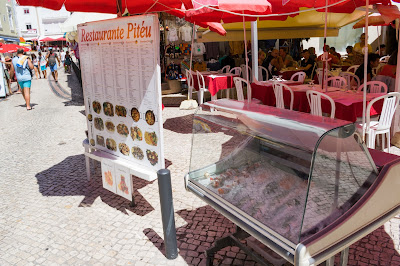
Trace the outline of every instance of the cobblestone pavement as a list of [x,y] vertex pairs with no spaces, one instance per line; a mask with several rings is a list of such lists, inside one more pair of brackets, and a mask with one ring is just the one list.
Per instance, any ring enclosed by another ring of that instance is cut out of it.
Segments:
[[[234,231],[232,223],[184,188],[183,177],[188,170],[191,139],[191,122],[193,111],[181,111],[177,108],[167,107],[163,112],[165,123],[165,156],[172,174],[172,181],[179,253],[178,259],[170,261],[165,258],[159,199],[157,182],[147,182],[135,177],[134,185],[137,207],[130,207],[128,201],[102,188],[100,173],[96,172],[88,182],[86,178],[82,141],[85,137],[86,124],[81,90],[75,75],[66,75],[62,69],[58,85],[51,79],[34,80],[31,97],[34,110],[26,111],[22,95],[14,95],[0,102],[0,133],[2,137],[0,163],[0,252],[0,265],[205,265],[204,252],[216,240]],[[350,247],[349,265],[400,265],[399,246],[399,219],[393,219],[380,228]],[[213,262],[224,265],[255,265],[254,261],[236,247],[228,247],[218,253]]]

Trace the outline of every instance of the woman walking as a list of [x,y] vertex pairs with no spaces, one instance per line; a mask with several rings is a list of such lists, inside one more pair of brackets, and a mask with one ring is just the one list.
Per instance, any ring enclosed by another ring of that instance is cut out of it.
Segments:
[[41,77],[38,67],[39,67],[38,64],[38,59],[34,53],[31,54],[32,60],[32,61],[34,68],[36,79],[37,80],[38,78],[38,74],[40,79]]
[[20,86],[22,90],[22,94],[25,100],[26,104],[26,108],[28,111],[33,109],[32,108],[30,104],[30,95],[31,81],[32,77],[29,69],[33,69],[34,67],[29,57],[24,55],[24,50],[22,49],[18,49],[17,52],[17,57],[12,58],[12,63],[14,67],[18,83]]
[[44,80],[45,79],[47,78],[47,69],[46,71],[47,65],[47,61],[45,56],[40,52],[38,54],[39,59],[40,69],[42,72]]

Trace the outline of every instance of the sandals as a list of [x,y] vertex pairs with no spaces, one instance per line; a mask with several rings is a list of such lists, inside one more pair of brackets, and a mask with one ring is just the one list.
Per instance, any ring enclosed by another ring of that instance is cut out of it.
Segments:
[[33,109],[31,106],[29,109],[27,107],[27,111],[29,111]]

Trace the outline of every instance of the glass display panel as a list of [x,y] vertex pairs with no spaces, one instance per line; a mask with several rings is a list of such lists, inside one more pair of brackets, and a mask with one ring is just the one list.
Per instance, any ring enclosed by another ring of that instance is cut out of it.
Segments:
[[333,130],[323,137],[315,154],[311,179],[301,235],[301,241],[314,234],[320,231],[333,222],[351,208],[365,193],[373,183],[377,177],[376,166],[372,164],[364,145],[361,142],[361,136],[353,131],[345,133],[343,133],[343,127]]
[[[234,101],[218,100],[204,105],[194,114],[192,146],[189,177],[189,181],[222,203],[270,232],[274,232],[293,244],[298,244],[300,240],[318,232],[352,206],[359,198],[365,188],[376,176],[373,165],[367,153],[354,137],[354,125],[348,122],[265,106]],[[339,186],[336,186],[336,176],[339,176]],[[341,210],[336,212],[335,206]]]

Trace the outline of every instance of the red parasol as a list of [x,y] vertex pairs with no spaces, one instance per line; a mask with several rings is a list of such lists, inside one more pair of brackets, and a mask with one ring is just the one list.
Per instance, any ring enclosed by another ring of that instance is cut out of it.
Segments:
[[26,52],[30,51],[31,49],[28,47],[26,47],[14,44],[1,44],[0,42],[0,53],[12,53],[17,52],[18,49],[21,48]]

